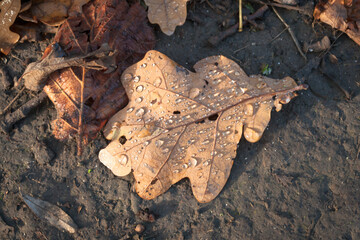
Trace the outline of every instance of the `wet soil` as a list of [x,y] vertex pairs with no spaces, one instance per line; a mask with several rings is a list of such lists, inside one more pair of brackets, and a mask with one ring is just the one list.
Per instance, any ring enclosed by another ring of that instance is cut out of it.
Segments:
[[[239,144],[237,156],[229,179],[221,193],[211,203],[201,204],[194,198],[188,181],[184,180],[174,185],[166,193],[151,201],[142,200],[132,190],[134,180],[132,176],[122,178],[116,177],[98,161],[98,151],[106,146],[107,142],[101,134],[84,149],[84,153],[79,159],[76,155],[76,141],[59,142],[52,136],[50,122],[57,117],[53,104],[48,100],[21,121],[15,124],[9,135],[0,134],[0,239],[222,239],[360,239],[360,166],[359,157],[360,135],[360,47],[343,33],[329,51],[339,59],[337,64],[332,64],[326,54],[321,65],[324,74],[317,68],[305,75],[305,81],[311,88],[302,92],[279,112],[273,112],[270,124],[259,142],[252,144],[242,139]],[[263,17],[264,30],[257,31],[247,25],[242,33],[237,33],[227,38],[215,47],[208,46],[208,38],[222,31],[221,22],[227,18],[210,8],[205,0],[188,4],[188,8],[202,23],[188,20],[169,37],[160,32],[158,27],[154,25],[158,40],[155,48],[190,70],[197,61],[208,56],[221,54],[236,61],[248,74],[259,74],[264,63],[272,68],[271,78],[295,76],[307,63],[298,52],[287,30],[275,38],[285,27],[270,9]],[[25,193],[57,205],[70,215],[80,228],[76,234],[61,231],[35,216],[20,197],[19,189]],[[318,40],[327,34],[333,42],[340,33],[323,24],[316,24],[312,27],[312,20],[296,11],[277,9],[293,30],[301,44]],[[18,44],[8,56],[2,56],[0,62],[11,78],[20,76],[28,63],[39,59],[51,39],[40,42]],[[14,87],[0,92],[0,109],[4,108],[19,91]],[[10,111],[14,110],[37,94],[25,90]],[[134,229],[140,222],[146,230],[139,235]],[[320,55],[319,53],[307,53],[308,61]],[[35,149],[50,152],[48,157],[43,157]],[[147,210],[154,214],[155,221],[150,222]],[[351,94],[351,99],[347,99],[342,90]],[[232,8],[236,9],[237,1],[232,1]],[[44,147],[33,148],[40,142]]]

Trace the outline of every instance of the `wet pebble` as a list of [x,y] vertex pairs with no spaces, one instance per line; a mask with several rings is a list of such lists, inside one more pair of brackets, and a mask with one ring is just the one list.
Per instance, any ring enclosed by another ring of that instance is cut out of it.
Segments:
[[137,224],[135,228],[135,231],[138,233],[142,233],[145,229],[145,227],[141,224]]

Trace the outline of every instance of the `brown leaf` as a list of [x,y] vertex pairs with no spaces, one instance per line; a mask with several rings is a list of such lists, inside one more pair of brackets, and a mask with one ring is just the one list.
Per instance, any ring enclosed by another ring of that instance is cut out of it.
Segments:
[[38,20],[48,25],[54,26],[58,26],[63,23],[68,16],[73,16],[82,13],[82,6],[89,2],[89,0],[32,0],[32,4],[29,10],[21,14],[21,18],[25,20]]
[[52,225],[62,230],[66,230],[70,233],[75,233],[75,232],[78,228],[77,226],[70,216],[67,214],[60,208],[54,205],[40,199],[37,199],[30,196],[21,194],[22,197],[25,202],[34,213],[40,218],[45,220]]
[[[63,49],[68,56],[83,56],[99,49],[104,43],[108,43],[111,49],[115,51],[117,70],[111,73],[106,73],[102,71],[90,70],[83,71],[78,67],[66,68],[52,73],[44,90],[55,105],[58,115],[58,119],[52,122],[53,132],[58,139],[65,139],[71,136],[80,136],[82,142],[86,144],[89,139],[93,139],[104,125],[109,117],[126,105],[128,100],[123,87],[119,80],[123,70],[143,57],[146,52],[154,46],[155,38],[152,29],[147,25],[146,14],[143,8],[137,3],[130,6],[125,0],[95,0],[83,6],[83,14],[78,16],[70,16],[59,29],[54,39]],[[82,143],[78,142],[79,148]]]
[[360,45],[360,0],[346,0],[348,1],[340,0],[321,0],[316,6],[314,12],[314,18],[328,24],[334,28],[344,32],[358,44]]
[[20,10],[21,6],[21,1],[19,0],[4,0],[0,2],[0,51],[5,54],[8,54],[13,45],[19,40],[20,36],[9,29],[10,27],[14,22]]
[[150,22],[154,24],[159,24],[161,29],[165,34],[170,36],[174,33],[176,26],[184,25],[186,18],[187,14],[186,3],[190,0],[145,0],[145,4],[149,7],[148,12],[148,17]]
[[113,140],[106,148],[100,151],[99,156],[101,162],[113,171],[115,175],[122,176],[129,173],[132,168],[136,181],[135,190],[143,199],[152,199],[166,191],[173,184],[184,178],[189,178],[194,195],[199,202],[209,202],[218,195],[228,179],[236,152],[237,145],[243,133],[246,139],[251,142],[255,142],[260,139],[270,119],[271,110],[275,106],[278,112],[281,108],[281,103],[288,103],[294,95],[293,91],[305,89],[303,85],[297,86],[293,79],[287,77],[281,80],[277,80],[258,75],[248,77],[244,71],[233,61],[223,56],[208,57],[198,62],[194,67],[196,73],[191,72],[177,64],[163,54],[156,51],[149,51],[143,60],[128,68],[122,75],[122,81],[130,100],[128,106],[119,112],[110,119],[104,131],[106,138]]

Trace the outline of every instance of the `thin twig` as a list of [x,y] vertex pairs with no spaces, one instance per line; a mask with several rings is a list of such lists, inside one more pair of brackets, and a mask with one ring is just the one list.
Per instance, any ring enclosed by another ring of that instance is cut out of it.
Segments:
[[269,6],[276,7],[278,7],[290,10],[294,10],[306,15],[310,17],[312,17],[312,9],[310,9],[302,7],[286,5],[287,4],[273,3],[266,2],[259,0],[251,0],[249,1],[261,4],[265,4]]
[[277,16],[285,26],[286,27],[298,50],[302,57],[306,60],[307,60],[307,57],[306,56],[301,49],[300,45],[291,28],[284,20],[273,6],[271,6],[273,10]]
[[0,115],[3,115],[11,106],[19,97],[24,90],[25,90],[25,86],[24,86],[11,101],[0,113]]
[[288,28],[289,27],[285,27],[282,31],[273,38],[269,43],[272,43],[274,41],[284,33]]
[[82,67],[82,79],[80,83],[81,86],[80,103],[79,119],[78,126],[78,151],[77,153],[79,157],[82,153],[82,147],[83,129],[83,117],[84,99],[84,94],[85,76],[85,67]]
[[242,32],[243,28],[243,24],[242,19],[243,21],[242,14],[242,0],[239,0],[239,32]]

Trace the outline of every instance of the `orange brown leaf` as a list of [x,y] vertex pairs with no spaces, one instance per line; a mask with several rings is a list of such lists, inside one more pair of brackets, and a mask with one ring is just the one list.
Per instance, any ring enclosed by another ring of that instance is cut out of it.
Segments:
[[216,56],[205,58],[194,65],[195,73],[191,72],[177,64],[163,54],[156,51],[149,51],[143,60],[125,70],[122,76],[122,81],[130,100],[128,106],[120,111],[110,119],[104,130],[106,138],[112,141],[106,148],[100,151],[99,156],[101,162],[113,171],[115,175],[122,176],[128,174],[132,169],[136,180],[135,188],[137,193],[144,199],[152,199],[163,193],[175,183],[184,178],[189,178],[194,195],[199,202],[209,202],[217,196],[227,181],[236,153],[237,144],[243,134],[248,141],[255,142],[260,139],[270,119],[271,111],[274,106],[279,111],[283,103],[288,103],[295,95],[294,91],[305,89],[303,85],[298,86],[293,79],[289,77],[277,80],[258,75],[248,77],[244,71],[233,61],[223,56]]
[[13,45],[19,40],[20,36],[16,33],[12,32],[9,28],[14,22],[20,10],[21,6],[21,1],[19,0],[3,0],[5,1],[0,1],[0,51],[5,54],[8,54]]
[[81,141],[86,144],[89,139],[93,139],[106,122],[108,118],[126,105],[128,100],[120,80],[121,73],[126,68],[143,57],[146,52],[153,47],[155,38],[152,29],[148,26],[144,9],[138,4],[130,5],[125,0],[96,0],[84,5],[82,14],[78,16],[70,16],[60,28],[53,41],[60,46],[68,56],[84,56],[99,49],[105,42],[115,53],[115,60],[117,69],[111,73],[100,71],[83,69],[78,67],[65,68],[51,74],[44,90],[55,105],[59,118],[52,122],[54,136],[60,139],[65,139],[71,136],[82,136]]
[[148,12],[148,17],[150,22],[155,24],[159,24],[161,29],[165,34],[171,36],[174,32],[176,27],[184,24],[187,14],[186,3],[190,0],[145,0],[146,5],[149,7]]
[[346,0],[348,1],[340,0],[321,0],[316,6],[314,12],[314,18],[328,24],[334,28],[344,32],[353,40],[360,46],[360,0]]

